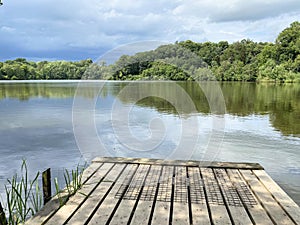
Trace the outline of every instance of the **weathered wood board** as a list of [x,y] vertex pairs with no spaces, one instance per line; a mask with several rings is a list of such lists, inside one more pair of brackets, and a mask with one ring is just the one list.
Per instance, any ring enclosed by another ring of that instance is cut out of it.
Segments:
[[90,166],[83,172],[84,184],[80,191],[70,198],[61,208],[56,197],[46,204],[42,211],[25,223],[30,225],[43,224],[49,225],[66,224],[78,225],[85,224],[190,224],[239,224],[244,225],[256,224],[267,225],[275,224],[300,225],[300,208],[270,177],[259,164],[213,162],[215,163],[191,161],[169,161],[150,159],[104,158],[96,158]]

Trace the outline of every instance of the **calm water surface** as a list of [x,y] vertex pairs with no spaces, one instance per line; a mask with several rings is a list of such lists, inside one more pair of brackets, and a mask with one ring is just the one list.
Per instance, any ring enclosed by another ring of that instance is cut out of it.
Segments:
[[[241,83],[226,83],[220,84],[227,110],[223,114],[212,112],[206,96],[208,92],[214,89],[209,82],[204,84],[201,89],[197,83],[187,82],[172,83],[168,82],[131,83],[119,82],[91,82],[77,90],[78,82],[55,82],[21,83],[1,82],[0,88],[0,193],[4,193],[3,187],[7,180],[20,169],[21,160],[25,158],[32,174],[50,167],[53,171],[53,176],[58,176],[64,167],[70,169],[85,160],[90,161],[93,157],[101,155],[112,156],[166,158],[189,158],[199,160],[205,159],[206,153],[212,149],[214,154],[210,159],[219,161],[256,162],[260,163],[272,177],[300,205],[300,84],[284,85]],[[187,93],[193,104],[193,108],[187,107],[188,102],[183,98],[182,92]],[[79,106],[73,108],[74,96]],[[92,129],[87,125],[92,122]],[[215,96],[217,102],[220,96]]]

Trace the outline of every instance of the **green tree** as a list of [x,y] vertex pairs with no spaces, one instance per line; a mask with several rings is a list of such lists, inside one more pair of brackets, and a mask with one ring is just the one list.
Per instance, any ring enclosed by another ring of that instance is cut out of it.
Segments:
[[279,58],[280,62],[283,62],[290,59],[294,61],[299,54],[300,52],[300,23],[297,21],[292,23],[289,27],[283,30],[278,36],[276,40],[276,44],[278,45]]

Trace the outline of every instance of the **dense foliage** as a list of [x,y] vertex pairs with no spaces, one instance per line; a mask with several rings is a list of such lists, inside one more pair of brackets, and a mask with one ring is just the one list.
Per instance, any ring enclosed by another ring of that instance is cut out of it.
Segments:
[[57,61],[51,62],[45,61],[37,62],[29,62],[22,58],[18,58],[14,60],[9,60],[4,63],[0,62],[0,79],[5,80],[30,80],[43,79],[48,80],[53,79],[51,80],[58,79],[80,79],[86,70],[92,62],[92,60],[84,60],[76,62]]
[[294,22],[287,28],[282,31],[278,36],[275,43],[257,43],[250,40],[243,40],[230,44],[226,41],[222,41],[218,43],[207,42],[203,43],[196,43],[189,40],[173,44],[161,46],[155,50],[136,54],[132,56],[124,55],[112,65],[108,66],[104,64],[94,68],[94,72],[90,72],[86,79],[138,80],[142,79],[147,80],[208,80],[231,81],[264,81],[287,82],[300,82],[300,22]]
[[63,61],[53,62],[28,62],[24,59],[18,59],[11,61],[0,63],[0,79],[98,79],[125,80],[199,80],[240,81],[265,81],[288,82],[300,82],[300,22],[294,22],[280,33],[274,43],[259,43],[248,40],[243,40],[230,44],[226,41],[222,41],[218,43],[207,42],[203,43],[196,43],[189,40],[168,45],[160,46],[156,50],[138,53],[132,56],[122,55],[113,65],[106,65],[104,61],[99,64],[92,64],[92,60],[85,60],[78,62],[67,62]]

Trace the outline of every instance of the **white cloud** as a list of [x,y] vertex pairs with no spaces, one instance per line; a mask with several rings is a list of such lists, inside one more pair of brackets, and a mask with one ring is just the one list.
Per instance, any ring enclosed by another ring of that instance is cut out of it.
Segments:
[[1,38],[0,47],[5,54],[2,58],[7,58],[15,56],[40,57],[46,53],[45,57],[51,57],[60,58],[54,53],[61,54],[61,58],[65,59],[95,57],[104,51],[125,43],[147,40],[152,40],[173,42],[177,40],[210,41],[227,40],[231,42],[245,38],[249,38],[258,41],[274,41],[279,32],[295,20],[300,20],[300,5],[297,0],[268,0],[264,1],[230,0],[225,1],[217,0],[178,0],[170,1],[162,0],[153,2],[146,0],[96,0],[78,1],[61,0],[58,4],[48,0],[29,0],[25,1],[11,0],[4,1],[4,5],[0,8],[0,34]]
[[16,30],[14,28],[6,26],[2,26],[0,29],[2,31],[8,33],[12,33]]
[[199,18],[205,18],[213,22],[240,21],[249,21],[256,20],[278,16],[282,14],[300,11],[300,5],[298,0],[288,0],[284,1],[280,0],[264,0],[266,1],[256,0],[249,1],[245,0],[229,0],[225,1],[221,0],[202,0],[198,1],[188,0],[182,0],[180,5],[179,5],[173,10],[174,15],[181,16],[191,16]]

